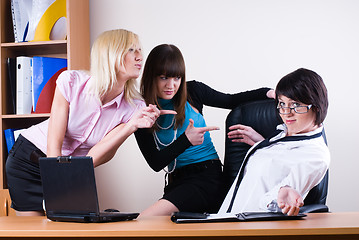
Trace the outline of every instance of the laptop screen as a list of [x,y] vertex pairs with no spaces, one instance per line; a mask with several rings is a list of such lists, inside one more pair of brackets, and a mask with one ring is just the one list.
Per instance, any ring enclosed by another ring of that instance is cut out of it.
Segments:
[[68,214],[71,213],[80,214],[99,213],[99,209],[94,171],[93,162],[91,157],[60,157],[58,158],[40,158],[39,161],[42,181],[46,212],[59,214],[60,213]]

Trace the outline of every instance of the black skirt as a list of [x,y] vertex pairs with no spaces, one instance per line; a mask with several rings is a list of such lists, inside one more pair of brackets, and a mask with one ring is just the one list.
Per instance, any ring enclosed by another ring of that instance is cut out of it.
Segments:
[[10,151],[6,163],[6,172],[7,182],[12,203],[11,207],[18,211],[39,211],[43,210],[43,199],[42,184],[40,175],[40,171],[38,163],[38,156],[46,156],[37,147],[24,137],[20,135]]
[[205,212],[212,213],[217,212],[223,200],[222,186],[222,166],[220,161],[216,159],[188,165],[175,170],[174,172],[168,175],[168,184],[165,188],[163,198],[174,204],[180,211],[187,212]]

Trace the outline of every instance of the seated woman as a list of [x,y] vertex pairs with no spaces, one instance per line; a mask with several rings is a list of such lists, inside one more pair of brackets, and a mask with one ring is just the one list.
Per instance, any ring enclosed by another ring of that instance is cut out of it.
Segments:
[[276,87],[276,99],[278,112],[284,124],[278,126],[280,133],[270,138],[265,139],[251,128],[240,124],[231,126],[228,136],[232,141],[243,142],[254,146],[248,152],[243,164],[218,213],[235,213],[253,211],[280,211],[289,215],[297,215],[308,192],[322,180],[328,168],[330,160],[330,153],[321,135],[323,128],[322,123],[326,117],[328,104],[327,90],[321,77],[313,71],[305,69],[299,69],[281,78]]

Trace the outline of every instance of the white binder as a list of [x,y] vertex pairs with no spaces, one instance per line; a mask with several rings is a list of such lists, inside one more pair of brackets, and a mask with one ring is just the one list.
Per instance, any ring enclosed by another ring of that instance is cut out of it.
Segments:
[[21,56],[16,58],[17,62],[16,86],[16,114],[31,114],[32,106],[32,58],[30,57]]

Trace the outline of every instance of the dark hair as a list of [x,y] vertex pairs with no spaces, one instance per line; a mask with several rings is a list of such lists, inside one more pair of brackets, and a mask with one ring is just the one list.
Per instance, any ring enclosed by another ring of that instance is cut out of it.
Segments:
[[176,117],[175,128],[177,128],[183,124],[185,119],[185,107],[187,100],[187,91],[185,75],[185,66],[184,59],[180,51],[176,46],[168,44],[163,44],[155,47],[150,53],[147,58],[141,80],[141,93],[147,105],[150,104],[154,104],[160,107],[158,103],[157,88],[157,76],[164,75],[168,77],[181,77],[181,83],[179,88],[176,94],[173,98],[174,110],[177,112]]
[[276,94],[276,101],[278,105],[278,96],[283,95],[295,101],[298,101],[308,105],[312,104],[312,108],[316,115],[315,124],[319,126],[324,120],[327,114],[328,104],[328,99],[327,90],[325,85],[321,77],[315,72],[304,68],[301,68],[283,77],[278,83],[275,90]]

